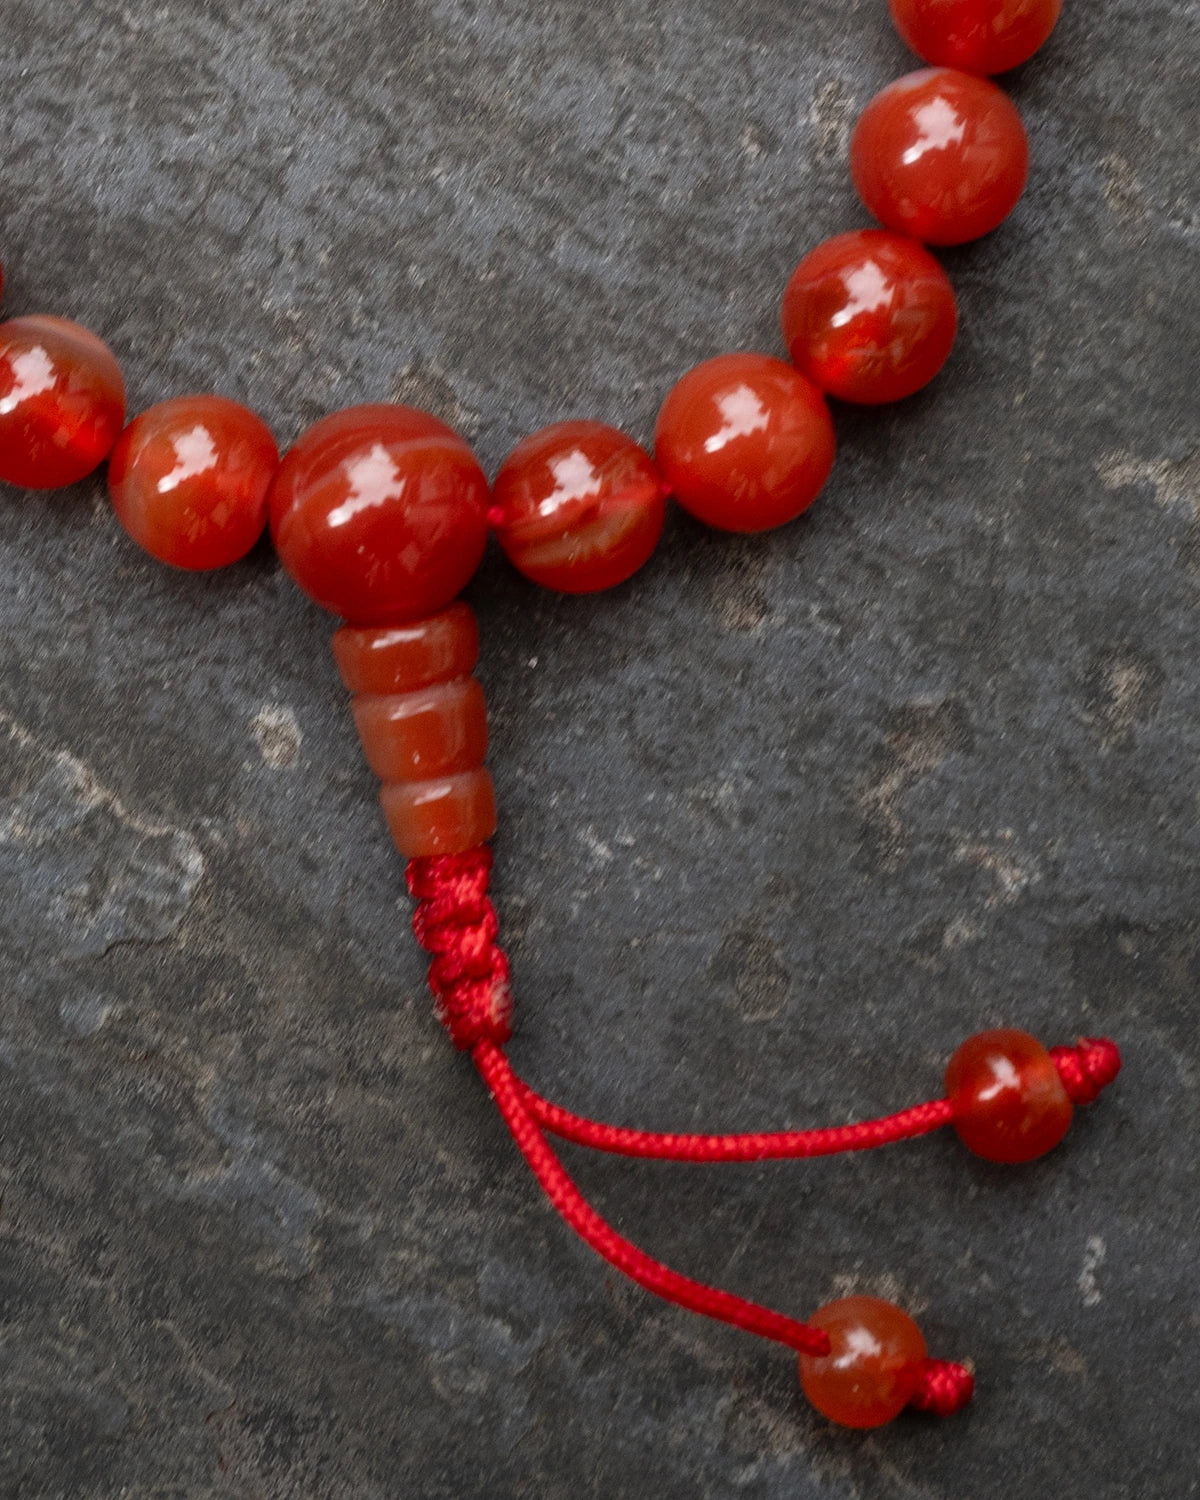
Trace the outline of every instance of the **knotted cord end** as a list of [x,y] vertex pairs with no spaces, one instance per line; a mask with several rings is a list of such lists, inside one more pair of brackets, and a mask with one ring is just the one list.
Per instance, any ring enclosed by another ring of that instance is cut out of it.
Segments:
[[427,975],[437,1014],[457,1048],[468,1051],[483,1040],[502,1046],[512,1037],[512,1004],[508,959],[496,943],[498,921],[487,891],[492,861],[490,849],[483,845],[459,854],[413,858],[407,866],[407,885],[417,903],[412,926],[419,944],[434,956]]
[[928,1358],[922,1370],[921,1381],[909,1404],[913,1409],[942,1417],[952,1416],[970,1402],[974,1393],[975,1379],[971,1369],[960,1363]]
[[1122,1062],[1119,1050],[1114,1042],[1106,1038],[1081,1038],[1076,1045],[1053,1047],[1050,1052],[1068,1095],[1074,1104],[1089,1104],[1095,1101],[1103,1089],[1113,1082],[1120,1070]]

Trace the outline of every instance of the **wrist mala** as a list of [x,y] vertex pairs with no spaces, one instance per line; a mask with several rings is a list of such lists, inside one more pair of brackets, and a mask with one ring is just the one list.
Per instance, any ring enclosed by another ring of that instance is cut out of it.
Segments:
[[520,1151],[560,1216],[595,1251],[651,1293],[795,1350],[803,1389],[819,1412],[849,1427],[877,1427],[908,1407],[948,1416],[972,1398],[971,1367],[930,1357],[916,1323],[897,1306],[870,1296],[843,1297],[802,1322],[676,1273],[624,1238],[587,1203],[561,1164],[549,1137],[623,1156],[698,1163],[765,1161],[872,1149],[952,1125],[968,1148],[988,1160],[1020,1164],[1043,1154],[1063,1139],[1076,1105],[1092,1102],[1121,1068],[1117,1046],[1103,1038],[1050,1049],[1020,1030],[991,1030],[968,1039],[948,1062],[944,1096],[875,1120],[824,1129],[722,1135],[648,1132],[589,1120],[540,1095],[516,1074],[505,1052],[513,1021],[510,973],[488,891],[495,817],[483,690],[473,675],[480,645],[474,613],[459,598],[493,534],[515,567],[536,583],[571,594],[622,584],[648,560],[662,533],[668,499],[714,528],[746,534],[789,523],[817,498],[835,459],[835,434],[827,398],[871,406],[903,399],[934,379],[950,355],[958,323],[954,288],[927,246],[960,245],[995,230],[1019,200],[1028,174],[1028,144],[1018,111],[989,77],[1026,61],[1052,33],[1062,0],[888,0],[899,33],[930,66],[897,80],[868,103],[851,134],[850,167],[859,196],[883,229],[855,230],[826,241],[801,260],[782,297],[782,330],[791,362],[753,351],[721,354],[685,373],[661,405],[652,455],[618,430],[592,421],[561,421],[522,441],[503,463],[492,486],[459,434],[428,413],[399,404],[357,405],[316,422],[281,459],[270,429],[249,409],[216,394],[165,400],[126,423],[124,383],[113,353],[85,327],[53,316],[24,316],[0,324],[0,481],[37,490],[72,485],[108,460],[108,487],[119,522],[155,558],[186,570],[215,569],[243,558],[268,524],[283,566],[309,597],[344,620],[332,643],[367,760],[381,781],[384,816],[406,864],[417,940],[432,956],[428,982],[453,1045],[469,1053]]

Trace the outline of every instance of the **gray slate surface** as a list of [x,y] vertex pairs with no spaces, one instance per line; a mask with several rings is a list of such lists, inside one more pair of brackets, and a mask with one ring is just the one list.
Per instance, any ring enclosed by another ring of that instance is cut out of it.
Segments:
[[[943,380],[896,411],[839,414],[841,462],[809,519],[753,542],[712,535],[678,516],[646,573],[610,596],[575,602],[538,593],[491,556],[475,584],[502,810],[496,890],[518,983],[518,1067],[576,1108],[661,1127],[815,1124],[888,1110],[938,1091],[943,1060],[964,1035],[991,1023],[1119,1038],[1127,1070],[1054,1155],[1027,1169],[991,1169],[943,1137],[855,1160],[693,1170],[569,1157],[583,1184],[622,1229],[683,1268],[800,1314],[852,1287],[896,1296],[919,1314],[935,1352],[978,1362],[977,1405],[947,1424],[908,1418],[872,1437],[832,1430],[804,1405],[787,1353],[659,1305],[609,1273],[554,1220],[470,1070],[431,1021],[401,882],[326,648],[330,625],[282,579],[267,548],[219,578],[176,577],[141,556],[111,522],[99,480],[58,496],[0,495],[0,984],[0,1286],[0,1494],[17,1497],[747,1497],[832,1500],[1033,1495],[1111,1500],[1198,1493],[1197,981],[1200,976],[1200,426],[1197,419],[1199,10],[1193,0],[1072,0],[1052,46],[1010,82],[1031,128],[1035,174],[1019,212],[989,241],[945,256],[962,294],[963,337]],[[0,234],[8,311],[60,311],[102,331],[124,362],[133,406],[207,387],[253,402],[285,442],[331,407],[391,396],[429,406],[462,428],[491,468],[525,431],[572,413],[618,422],[647,440],[660,396],[690,363],[732,346],[775,348],[778,293],[803,250],[862,219],[844,169],[847,122],[878,86],[911,65],[877,0],[722,0],[595,6],[580,0],[4,1]]]

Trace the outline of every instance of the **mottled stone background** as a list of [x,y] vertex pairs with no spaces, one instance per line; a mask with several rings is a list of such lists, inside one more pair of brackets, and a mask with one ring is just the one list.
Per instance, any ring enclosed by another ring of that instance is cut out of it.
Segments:
[[[963,336],[944,378],[897,411],[838,414],[841,463],[809,519],[756,541],[715,536],[676,516],[658,556],[633,585],[585,602],[545,596],[491,557],[470,593],[482,621],[500,800],[497,892],[518,982],[517,1063],[536,1084],[591,1112],[664,1127],[811,1124],[888,1110],[938,1091],[944,1057],[971,1030],[1007,1021],[1057,1041],[1107,1031],[1125,1048],[1126,1073],[1053,1156],[1025,1170],[991,1169],[943,1137],[852,1160],[706,1170],[568,1158],[617,1225],[681,1267],[800,1314],[852,1287],[897,1296],[919,1314],[935,1351],[978,1362],[978,1404],[952,1423],[905,1419],[873,1437],[832,1430],[803,1404],[787,1353],[661,1306],[609,1273],[554,1220],[470,1070],[431,1021],[401,882],[326,648],[330,625],[282,579],[267,547],[220,578],[168,574],[117,533],[98,480],[61,495],[0,494],[0,1133],[0,1492],[6,1497],[538,1497],[1134,1500],[1195,1495],[1200,1363],[1196,1006],[1200,964],[1200,419],[1198,415],[1200,12],[1194,0],[1071,0],[1052,46],[1011,81],[1033,135],[1031,190],[1002,232],[946,258],[962,294]],[[0,234],[8,311],[59,311],[102,331],[123,360],[133,406],[207,387],[253,402],[285,442],[330,407],[393,395],[455,421],[491,468],[526,430],[573,413],[611,420],[648,439],[659,398],[688,364],[732,346],[778,347],[777,298],[794,261],[821,236],[864,221],[845,173],[846,127],[873,90],[910,65],[879,0],[270,0],[2,0]]]

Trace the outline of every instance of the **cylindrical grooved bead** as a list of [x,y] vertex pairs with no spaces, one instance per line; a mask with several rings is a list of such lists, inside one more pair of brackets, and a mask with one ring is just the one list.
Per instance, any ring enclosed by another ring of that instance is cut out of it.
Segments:
[[352,709],[369,767],[386,783],[429,779],[460,773],[481,765],[487,750],[486,704],[481,686],[474,677],[462,677],[448,683],[438,683],[401,694],[356,696]]
[[403,692],[470,674],[478,661],[479,647],[478,629],[472,609],[458,601],[444,611],[423,620],[379,628],[343,627],[333,637],[333,654],[344,683],[351,693],[384,694]]
[[479,767],[471,771],[433,780],[385,785],[381,794],[383,809],[397,848],[407,857],[459,853],[483,843],[495,833],[497,817],[491,776],[485,768]]
[[382,805],[395,842],[406,858],[459,853],[485,842],[495,831],[496,813],[491,777],[482,765],[487,749],[486,705],[481,685],[470,675],[478,657],[478,629],[471,609],[457,602],[429,619],[373,628],[344,628],[336,633],[332,647],[342,679],[354,695],[353,711],[368,763],[383,782]]

